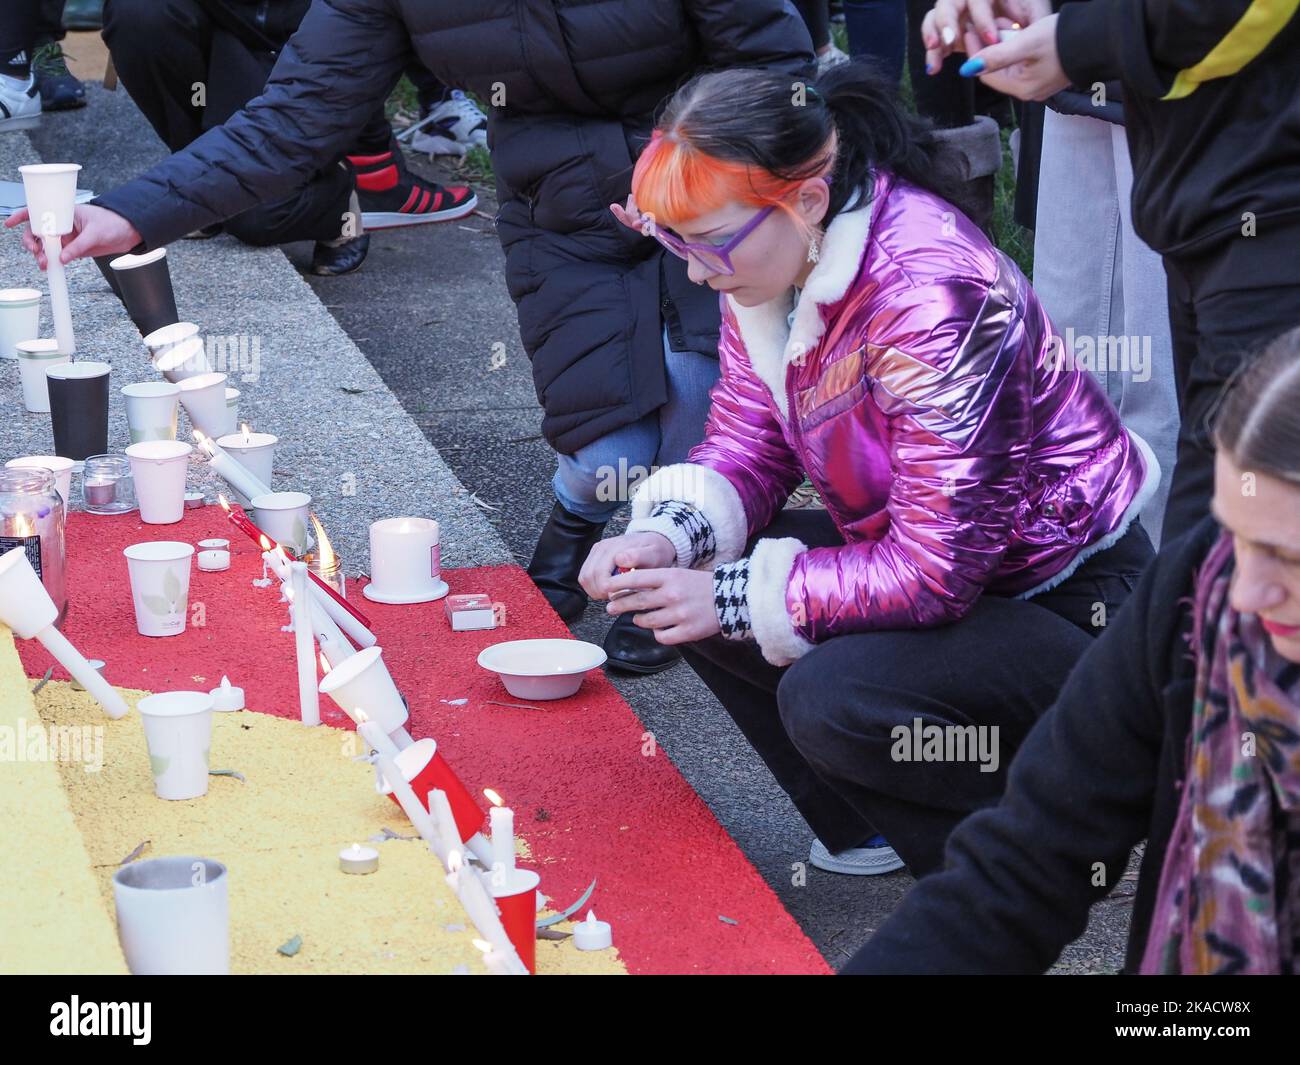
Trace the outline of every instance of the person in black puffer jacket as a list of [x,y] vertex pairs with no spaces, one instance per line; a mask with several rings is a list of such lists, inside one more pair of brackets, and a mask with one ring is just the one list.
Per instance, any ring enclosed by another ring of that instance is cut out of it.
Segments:
[[[443,83],[472,90],[486,105],[499,202],[497,228],[506,256],[507,280],[544,413],[542,432],[562,458],[556,491],[585,514],[556,503],[528,571],[566,621],[580,614],[586,602],[576,573],[607,519],[635,487],[615,464],[584,462],[583,450],[621,429],[644,436],[641,455],[628,455],[624,470],[676,461],[702,436],[708,389],[715,377],[719,311],[716,294],[688,282],[685,264],[614,220],[608,205],[626,201],[634,161],[650,134],[656,108],[679,84],[705,69],[760,65],[812,77],[811,41],[794,8],[778,0],[482,0],[471,6],[404,0],[317,0],[281,54],[263,93],[230,119],[142,176],[77,208],[77,234],[64,249],[64,259],[154,248],[295,189],[346,146],[394,86],[412,53]],[[611,632],[611,659],[640,672],[665,668],[677,658],[632,624]],[[683,354],[685,392],[671,389],[665,349]],[[678,423],[661,424],[661,409]]]

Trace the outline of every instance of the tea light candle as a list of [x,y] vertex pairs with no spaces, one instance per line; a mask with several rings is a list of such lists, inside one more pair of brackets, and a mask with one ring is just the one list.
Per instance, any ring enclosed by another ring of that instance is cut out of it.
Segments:
[[205,550],[197,553],[196,558],[198,570],[206,572],[220,572],[230,569],[230,552],[223,550]]
[[245,709],[245,699],[244,690],[240,687],[231,685],[227,676],[223,675],[221,685],[210,692],[213,700],[213,710],[220,712],[231,712]]
[[289,586],[292,593],[292,611],[302,724],[315,727],[321,723],[316,665],[315,639],[312,624],[313,606],[306,564],[295,560],[288,565],[290,579]]
[[606,949],[612,946],[612,934],[611,925],[607,922],[597,920],[593,909],[588,912],[586,920],[575,924],[573,930],[573,939],[576,949],[584,951],[592,951]]
[[205,505],[205,499],[202,492],[192,491],[184,493],[184,505],[186,509],[196,509]]
[[83,481],[83,493],[85,502],[92,505],[101,506],[113,503],[116,498],[116,479],[99,477]]
[[354,842],[351,847],[346,848],[339,853],[339,864],[343,873],[353,875],[366,875],[377,871],[379,860],[379,854],[376,849],[369,847],[363,847]]

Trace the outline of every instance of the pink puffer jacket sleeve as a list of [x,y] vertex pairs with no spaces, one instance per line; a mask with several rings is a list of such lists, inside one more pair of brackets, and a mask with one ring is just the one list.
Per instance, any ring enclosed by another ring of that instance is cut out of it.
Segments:
[[[879,629],[928,627],[962,618],[996,572],[1010,537],[1031,436],[1036,346],[1007,294],[981,283],[950,279],[900,291],[871,328],[866,367],[873,400],[889,420],[893,482],[886,508],[890,521],[883,538],[832,548],[808,549],[793,539],[760,542],[751,565],[750,611],[767,611],[753,626],[768,659],[782,665],[792,661],[814,644],[841,634]],[[784,572],[784,597],[769,591]],[[852,476],[852,470],[837,469],[836,476]]]
[[700,563],[702,569],[741,557],[747,538],[770,523],[803,477],[802,466],[788,444],[768,390],[754,372],[733,319],[724,303],[719,349],[721,376],[711,392],[711,406],[703,441],[690,451],[687,462],[662,468],[640,485],[632,499],[633,522],[628,531],[635,531],[635,520],[648,517],[656,502],[675,499],[699,508],[712,528],[717,546],[714,554]]

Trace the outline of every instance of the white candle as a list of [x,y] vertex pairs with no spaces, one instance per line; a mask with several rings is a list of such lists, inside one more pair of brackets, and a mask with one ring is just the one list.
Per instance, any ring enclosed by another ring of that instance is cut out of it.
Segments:
[[490,820],[492,851],[492,881],[494,885],[502,885],[508,882],[515,869],[514,814],[511,808],[495,804],[490,811]]
[[357,730],[375,752],[377,763],[384,777],[420,836],[446,866],[448,850],[442,843],[429,813],[419,801],[409,783],[395,763],[396,748],[378,723],[367,718],[363,710],[357,709],[355,713],[357,721]]
[[272,489],[223,450],[210,438],[195,429],[194,436],[198,440],[200,449],[208,458],[213,471],[223,478],[230,486],[245,497],[250,499],[258,495],[270,494]]
[[321,723],[316,674],[316,658],[314,634],[312,623],[313,604],[308,589],[307,563],[294,562],[289,565],[290,585],[293,595],[292,608],[302,724],[315,727]]
[[528,975],[528,970],[519,957],[501,922],[497,906],[476,870],[463,861],[459,851],[453,851],[449,857],[449,872],[445,880],[456,893],[467,913],[481,934],[503,958],[507,974]]
[[[318,595],[312,594],[311,624],[316,638],[320,644],[320,648],[331,668],[336,666],[356,652],[328,613],[320,607]],[[289,561],[278,545],[275,552],[262,552],[264,567],[269,567],[284,584],[289,580]],[[321,592],[313,583],[309,582],[310,592]]]
[[47,278],[49,286],[52,315],[59,354],[73,354],[76,350],[71,317],[65,269],[59,258],[62,247],[62,237],[58,235],[45,235],[43,240],[47,261]]
[[444,790],[435,788],[429,791],[429,808],[436,825],[447,844],[449,849],[458,849],[461,845],[460,834],[452,813],[447,795]]
[[124,700],[97,670],[91,667],[89,663],[55,626],[51,625],[34,636],[100,704],[110,717],[116,719],[128,714],[128,707]]

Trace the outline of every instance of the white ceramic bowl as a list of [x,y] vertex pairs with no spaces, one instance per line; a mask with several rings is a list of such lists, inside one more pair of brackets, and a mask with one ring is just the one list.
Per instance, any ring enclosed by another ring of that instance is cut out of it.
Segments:
[[551,700],[564,698],[577,692],[587,672],[604,664],[607,657],[603,649],[593,644],[569,639],[532,639],[499,643],[483,650],[477,660],[480,666],[498,674],[510,694],[519,698],[534,700]]

